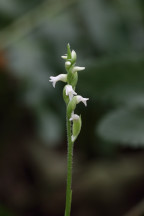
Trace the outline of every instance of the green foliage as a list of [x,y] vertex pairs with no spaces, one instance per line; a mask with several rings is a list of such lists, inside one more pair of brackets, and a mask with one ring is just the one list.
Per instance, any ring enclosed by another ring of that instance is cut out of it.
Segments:
[[117,143],[124,145],[129,145],[133,147],[143,147],[144,145],[144,109],[143,107],[139,108],[134,108],[128,107],[130,108],[122,108],[109,113],[105,116],[103,118],[100,122],[98,127],[96,130],[101,137],[106,141]]

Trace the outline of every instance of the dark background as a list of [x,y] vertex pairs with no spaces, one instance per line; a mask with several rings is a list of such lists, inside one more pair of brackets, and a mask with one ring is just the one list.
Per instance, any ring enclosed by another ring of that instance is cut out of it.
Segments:
[[144,216],[144,93],[144,0],[51,0],[46,1],[34,0],[0,0],[0,216],[63,216],[65,205],[66,171],[67,147],[65,123],[65,106],[62,96],[62,92],[64,84],[59,82],[54,89],[49,81],[49,76],[55,76],[61,73],[65,73],[64,62],[60,56],[66,53],[66,46],[68,42],[78,54],[77,65],[86,67],[85,71],[79,72],[79,80],[77,88],[77,93],[89,99],[86,109],[81,103],[77,107],[77,113],[82,115],[82,130],[75,144],[73,170],[73,189],[72,216]]

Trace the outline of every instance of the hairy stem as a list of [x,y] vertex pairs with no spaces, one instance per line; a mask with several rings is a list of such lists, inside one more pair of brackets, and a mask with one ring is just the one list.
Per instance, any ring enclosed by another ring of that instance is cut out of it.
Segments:
[[72,168],[73,152],[73,142],[71,140],[71,121],[70,123],[69,119],[67,114],[67,120],[66,118],[67,126],[67,135],[68,145],[67,162],[67,180],[66,197],[66,203],[65,212],[65,216],[70,216],[71,208],[72,196],[72,192],[71,188],[72,184]]

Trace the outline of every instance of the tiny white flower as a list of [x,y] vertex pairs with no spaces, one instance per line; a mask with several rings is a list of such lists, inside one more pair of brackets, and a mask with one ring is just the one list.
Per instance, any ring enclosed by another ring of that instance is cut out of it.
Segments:
[[62,56],[60,57],[66,60],[67,59],[67,55],[63,55],[65,56]]
[[53,77],[55,76],[50,76],[50,80],[48,81],[52,82],[53,87],[55,88],[55,86],[57,81],[61,81],[66,82],[67,80],[67,74],[60,74],[60,75]]
[[78,71],[81,71],[85,69],[85,67],[83,67],[75,66],[72,71],[74,73]]
[[70,66],[71,64],[71,62],[70,61],[66,61],[65,64],[65,66]]
[[72,49],[71,56],[73,61],[76,61],[76,52],[73,50]]
[[83,102],[86,107],[87,105],[87,100],[89,100],[89,98],[83,98],[82,96],[78,95],[77,97],[76,95],[77,103]]
[[73,90],[72,86],[68,84],[68,85],[65,86],[66,94],[68,96],[69,96],[70,101],[73,97],[73,95],[77,95],[77,93]]
[[70,121],[77,120],[80,118],[77,114],[72,113],[71,116],[70,120],[69,118]]

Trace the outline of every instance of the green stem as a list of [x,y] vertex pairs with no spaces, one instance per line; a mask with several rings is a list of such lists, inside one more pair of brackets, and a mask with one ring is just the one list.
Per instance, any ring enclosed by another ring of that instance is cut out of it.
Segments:
[[73,152],[73,142],[71,140],[71,122],[69,121],[68,114],[67,115],[67,120],[66,118],[67,128],[67,135],[68,145],[67,162],[67,180],[66,197],[66,203],[65,212],[65,216],[70,216],[71,208],[72,196],[72,192],[71,188],[72,184],[72,168]]

